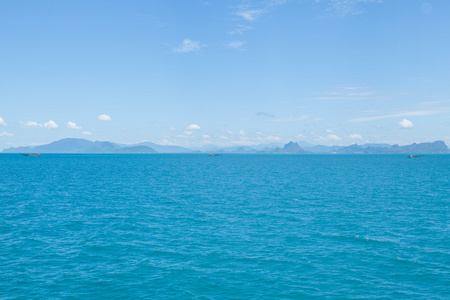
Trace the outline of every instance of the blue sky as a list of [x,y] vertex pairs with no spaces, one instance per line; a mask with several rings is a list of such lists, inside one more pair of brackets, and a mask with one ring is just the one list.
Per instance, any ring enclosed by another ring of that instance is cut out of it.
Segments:
[[347,0],[173,1],[130,0],[126,1],[15,1],[0,1],[0,149],[15,146],[43,144],[67,137],[128,143],[147,141],[185,146],[220,145],[249,145],[303,140],[314,144],[339,145],[371,143],[395,143],[399,144],[443,140],[450,146],[450,1],[386,0]]

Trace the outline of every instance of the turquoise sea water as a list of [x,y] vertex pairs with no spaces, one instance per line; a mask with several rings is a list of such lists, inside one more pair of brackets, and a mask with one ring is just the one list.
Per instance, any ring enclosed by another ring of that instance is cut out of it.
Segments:
[[212,157],[202,154],[101,155],[44,155],[40,157],[26,157],[15,154],[0,155],[0,299],[303,299],[450,299],[450,241],[449,237],[450,155],[428,155],[410,160],[404,155],[225,155]]

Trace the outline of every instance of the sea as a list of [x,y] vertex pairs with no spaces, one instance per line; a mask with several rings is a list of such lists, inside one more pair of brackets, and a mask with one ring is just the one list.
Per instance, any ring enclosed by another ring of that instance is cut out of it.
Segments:
[[450,236],[449,231],[450,177],[450,155],[428,155],[411,159],[407,155],[227,154],[211,157],[206,154],[44,154],[40,157],[26,157],[19,154],[0,154],[0,299],[450,299]]

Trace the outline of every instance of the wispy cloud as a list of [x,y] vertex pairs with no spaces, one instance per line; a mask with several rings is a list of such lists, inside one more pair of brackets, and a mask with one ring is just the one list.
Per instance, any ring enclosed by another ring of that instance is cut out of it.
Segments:
[[347,121],[351,123],[362,122],[378,120],[392,118],[406,117],[417,116],[422,116],[433,115],[437,113],[438,112],[430,111],[408,111],[410,112],[406,112],[391,114],[379,115],[377,116],[363,117],[351,119]]
[[279,141],[282,139],[278,136],[274,136],[270,135],[272,136],[268,136],[264,139],[266,140],[269,141]]
[[365,10],[362,6],[373,3],[381,3],[383,0],[324,0],[316,0],[316,2],[329,2],[329,6],[328,10],[339,17],[346,17],[352,15],[358,15],[364,12]]
[[232,131],[228,130],[222,130],[223,133],[230,135],[234,135],[234,133]]
[[9,133],[4,131],[0,133],[0,136],[14,136],[14,134],[13,133]]
[[21,126],[25,128],[35,128],[42,127],[42,124],[37,123],[39,122],[32,121],[28,121],[24,123],[21,123]]
[[111,117],[110,116],[106,114],[101,114],[103,115],[99,115],[98,118],[97,116],[98,120],[105,121],[111,121]]
[[294,122],[306,120],[310,117],[307,115],[303,115],[301,116],[294,116],[280,117],[276,117],[268,120],[271,122],[277,122],[281,123],[286,122]]
[[237,49],[241,48],[244,44],[244,42],[240,41],[232,41],[234,42],[230,42],[225,45],[230,48]]
[[199,45],[201,44],[197,41],[194,41],[190,39],[184,39],[182,43],[177,47],[174,50],[174,52],[181,53],[186,53],[195,51],[199,51],[204,45]]
[[88,131],[83,131],[82,134],[85,135],[92,135],[92,133]]
[[7,126],[7,125],[3,118],[1,116],[0,118],[0,125]]
[[355,134],[357,133],[349,135],[350,140],[351,139],[356,139],[361,140],[364,138],[359,134]]
[[248,21],[254,21],[264,13],[264,10],[262,9],[248,9],[242,8],[236,12],[236,15],[241,17]]
[[255,114],[259,117],[261,117],[265,118],[266,121],[271,122],[276,122],[280,123],[287,122],[293,122],[305,120],[309,118],[309,116],[308,115],[294,116],[283,116],[279,117],[269,113],[263,112],[259,112]]
[[338,141],[342,140],[342,138],[334,134],[330,134],[325,137],[321,136],[319,136],[314,140],[321,141],[330,141],[330,140],[334,141]]
[[252,27],[244,25],[236,25],[236,28],[232,31],[228,32],[228,34],[235,35],[235,34],[239,35],[243,35],[246,31],[248,31],[252,29]]
[[235,14],[236,15],[244,19],[244,20],[252,22],[267,13],[275,7],[284,4],[288,1],[284,0],[270,0],[268,1],[260,1],[261,5],[257,8],[253,8],[248,5],[247,1],[246,0],[244,4],[238,6],[236,11]]
[[258,116],[267,117],[272,118],[276,116],[274,115],[269,113],[263,112],[259,112],[255,114]]
[[327,139],[330,140],[338,141],[343,139],[342,138],[334,134],[329,134],[328,136],[327,134]]
[[375,100],[381,97],[374,91],[367,90],[367,88],[361,87],[349,86],[351,87],[340,87],[334,90],[322,93],[322,94],[313,98],[316,100],[354,100],[352,101],[359,100]]

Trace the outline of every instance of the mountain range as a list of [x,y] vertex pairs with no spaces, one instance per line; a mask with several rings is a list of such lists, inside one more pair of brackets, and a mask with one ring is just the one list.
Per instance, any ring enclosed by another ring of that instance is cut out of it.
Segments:
[[362,145],[354,144],[347,146],[333,146],[315,145],[304,142],[290,142],[284,145],[270,144],[264,144],[253,146],[220,147],[213,145],[209,145],[199,148],[193,148],[191,149],[179,146],[163,145],[147,142],[130,145],[114,143],[107,141],[91,141],[83,139],[67,138],[47,144],[38,146],[14,147],[2,150],[2,153],[33,153],[37,152],[42,153],[207,153],[211,152],[222,153],[268,153],[279,154],[328,153],[351,154],[359,153],[364,154],[403,154],[420,153],[424,154],[429,153],[450,153],[450,151],[445,142],[441,141],[422,143],[416,143],[404,146],[384,144],[366,144]]

